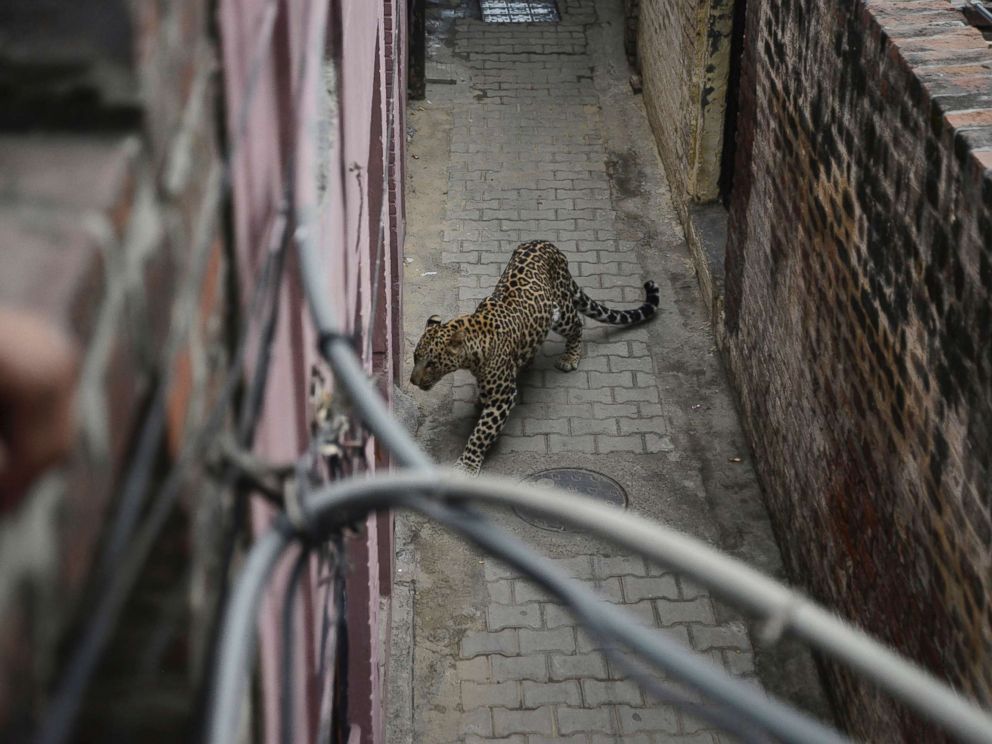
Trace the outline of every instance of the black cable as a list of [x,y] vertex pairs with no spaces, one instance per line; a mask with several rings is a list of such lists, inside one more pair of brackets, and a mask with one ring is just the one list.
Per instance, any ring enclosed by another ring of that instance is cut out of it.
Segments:
[[[252,376],[239,417],[236,441],[240,448],[249,449],[254,437],[254,425],[263,400],[271,359],[271,345],[275,332],[280,301],[279,293],[285,265],[285,250],[291,235],[291,221],[285,219],[279,248],[270,252],[271,269],[271,285],[274,290],[269,298],[270,305],[263,323],[262,339],[259,345]],[[217,609],[207,630],[204,670],[209,670],[215,660],[220,626],[219,618],[229,592],[229,574],[237,546],[238,536],[242,533],[247,516],[248,499],[242,494],[235,496],[229,521],[223,534],[220,555],[219,585],[214,605]],[[210,677],[208,671],[200,682],[194,703],[193,730],[198,732],[202,727],[201,722],[210,694]],[[222,478],[221,490],[226,492],[233,489],[238,479],[238,472],[231,468],[226,468]],[[251,324],[246,323],[243,330],[243,339],[246,346]]]
[[280,735],[282,744],[296,744],[293,731],[294,715],[294,679],[295,605],[296,594],[304,570],[310,558],[310,550],[305,545],[297,556],[286,587],[282,612],[282,644],[280,706]]
[[[452,530],[478,547],[525,574],[529,580],[561,600],[592,635],[602,641],[606,653],[641,685],[666,702],[677,706],[691,715],[735,736],[747,744],[763,744],[769,740],[766,734],[757,732],[754,726],[745,722],[738,716],[719,708],[700,705],[679,692],[652,679],[620,652],[620,647],[612,638],[612,628],[600,618],[589,598],[567,581],[563,581],[559,571],[549,562],[529,550],[517,550],[507,535],[500,535],[486,518],[473,509],[451,505],[419,495],[412,495],[410,507]],[[595,598],[594,603],[603,602]]]
[[[122,488],[117,511],[101,554],[97,575],[99,582],[107,582],[115,564],[127,545],[140,515],[144,494],[147,490],[154,464],[164,433],[166,401],[171,380],[168,375],[159,380]],[[230,188],[233,158],[240,150],[246,135],[250,105],[264,66],[265,56],[259,53],[250,61],[244,99],[239,113],[232,145],[221,165],[218,204],[225,198]],[[262,11],[258,35],[260,48],[264,46],[274,27],[276,0],[269,0]],[[178,350],[174,349],[166,353],[165,369],[170,370],[175,367],[174,358]],[[201,276],[209,250],[197,251],[201,261],[195,276]]]
[[[47,710],[37,737],[38,744],[59,744],[67,740],[79,711],[83,696],[130,592],[170,513],[195,465],[212,444],[223,424],[227,409],[240,383],[244,365],[248,326],[247,322],[233,360],[227,371],[222,388],[201,429],[191,436],[165,481],[140,527],[130,526],[126,531],[131,533],[126,551],[122,542],[113,549],[121,551],[113,556],[107,553],[108,567],[117,567],[97,588],[97,597],[86,621],[79,640],[73,648]],[[267,261],[256,284],[252,307],[271,290],[273,276],[271,262]],[[126,495],[128,500],[139,498],[141,494],[140,477],[135,476],[134,484]],[[149,440],[154,439],[154,432],[150,429]],[[121,529],[122,522],[118,521],[114,525]]]
[[[452,506],[479,489],[460,490],[463,485],[431,472],[368,481],[351,479],[334,485],[313,497],[304,511],[304,520],[312,525],[308,533],[328,534],[355,519],[356,515],[388,508],[411,509],[447,525],[500,560],[535,578],[537,583],[569,605],[581,623],[604,631],[641,656],[645,664],[670,672],[723,707],[736,711],[734,718],[716,708],[696,709],[695,714],[753,740],[753,727],[773,731],[785,740],[802,744],[839,744],[848,740],[812,718],[732,677],[665,635],[639,625],[624,612],[604,601],[524,544],[478,515]],[[245,682],[245,659],[252,658],[257,641],[254,624],[265,586],[274,566],[288,547],[303,536],[284,515],[256,543],[243,566],[242,577],[225,614],[224,646],[215,671],[217,684],[208,731],[210,743],[232,742]],[[733,719],[739,717],[750,722],[740,728]]]

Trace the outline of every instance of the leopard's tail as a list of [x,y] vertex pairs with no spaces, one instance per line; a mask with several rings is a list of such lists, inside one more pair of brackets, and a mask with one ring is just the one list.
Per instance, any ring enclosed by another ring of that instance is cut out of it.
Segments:
[[613,325],[629,325],[641,322],[650,318],[654,315],[659,304],[660,291],[657,284],[653,281],[649,281],[644,284],[645,294],[645,302],[636,309],[626,310],[614,310],[588,297],[583,290],[573,283],[574,289],[575,307],[581,314],[600,322]]

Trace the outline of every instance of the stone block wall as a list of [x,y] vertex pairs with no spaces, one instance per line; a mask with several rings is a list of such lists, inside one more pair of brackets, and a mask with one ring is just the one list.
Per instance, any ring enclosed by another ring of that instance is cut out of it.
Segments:
[[[24,492],[6,496],[0,514],[0,740],[18,742],[36,723],[89,606],[96,569],[117,494],[130,471],[138,435],[152,414],[155,387],[167,383],[164,441],[156,462],[166,468],[212,404],[228,352],[228,261],[221,238],[220,169],[216,131],[215,55],[208,28],[208,0],[172,4],[94,0],[67,7],[56,3],[10,3],[3,12],[5,28],[23,28],[33,43],[18,36],[0,50],[0,183],[0,304],[37,315],[69,336],[79,350],[78,437],[68,461]],[[158,543],[128,614],[127,629],[102,667],[82,724],[85,740],[106,741],[126,734],[140,740],[183,740],[188,711],[189,591],[197,579],[188,572],[191,522],[215,500],[205,483],[196,479],[187,487],[185,503]],[[179,612],[174,622],[161,623],[170,609]]]
[[[992,702],[992,157],[992,52],[987,41],[949,4],[940,0],[749,0],[726,270],[725,327],[720,330],[785,558],[813,596],[988,707]],[[853,735],[868,741],[941,741],[940,735],[840,668],[829,666],[830,688]]]

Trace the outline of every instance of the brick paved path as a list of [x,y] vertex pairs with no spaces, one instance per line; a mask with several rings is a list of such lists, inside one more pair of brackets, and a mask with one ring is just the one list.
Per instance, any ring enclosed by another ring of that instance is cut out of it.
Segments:
[[[607,473],[630,491],[634,509],[701,536],[774,572],[780,567],[747,455],[711,344],[702,307],[638,101],[625,86],[620,20],[588,0],[559,0],[564,19],[557,25],[495,25],[459,18],[447,42],[433,46],[427,103],[414,107],[413,185],[406,291],[408,344],[416,341],[427,315],[471,311],[490,291],[514,246],[529,239],[551,240],[568,255],[572,271],[593,298],[623,307],[640,304],[644,279],[656,278],[662,286],[661,318],[649,325],[620,331],[586,321],[585,354],[577,371],[565,375],[552,367],[563,346],[554,336],[522,380],[522,396],[483,471],[522,476],[552,466],[577,466]],[[398,525],[399,569],[396,598],[399,627],[393,628],[392,742],[501,742],[508,744],[731,741],[670,707],[656,703],[612,665],[559,605],[497,562],[477,555],[424,521],[405,516]],[[753,677],[756,663],[746,624],[684,580],[583,536],[537,530],[510,514],[500,522],[544,550],[570,572],[646,623],[665,630],[738,676]],[[418,434],[440,463],[452,464],[477,416],[475,383],[468,373],[458,373],[427,394],[411,393],[427,416]],[[431,169],[447,190],[443,195],[430,179]],[[809,671],[807,657],[791,665]],[[404,602],[413,625],[404,627]]]

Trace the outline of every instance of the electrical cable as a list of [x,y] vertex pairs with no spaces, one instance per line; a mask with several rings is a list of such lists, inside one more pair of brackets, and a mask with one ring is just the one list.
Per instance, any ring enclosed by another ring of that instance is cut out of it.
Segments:
[[[610,634],[647,660],[702,691],[704,695],[734,711],[740,717],[789,742],[844,742],[836,733],[745,683],[735,680],[672,640],[630,621],[622,611],[599,600],[591,590],[564,575],[558,569],[501,530],[495,529],[485,520],[452,507],[451,500],[460,501],[485,488],[461,490],[476,482],[433,473],[359,480],[350,479],[315,493],[306,510],[316,534],[325,534],[353,520],[358,515],[385,508],[402,508],[425,512],[433,518],[448,519],[456,530],[468,524],[473,531],[469,535],[502,561],[523,568],[556,595],[568,600],[579,617],[591,621],[594,627],[608,628]],[[261,537],[249,555],[227,609],[216,673],[215,693],[207,730],[208,744],[231,743],[247,675],[243,662],[254,650],[254,619],[273,566],[296,536],[289,522],[282,516],[271,531]],[[610,508],[597,504],[602,511]]]
[[[104,549],[101,554],[97,575],[103,581],[107,580],[133,532],[141,511],[142,499],[153,471],[153,464],[164,434],[166,399],[171,382],[168,375],[158,383],[123,486],[114,522],[109,529]],[[276,0],[267,0],[262,12],[256,33],[255,54],[249,64],[244,98],[238,113],[233,142],[220,168],[218,204],[230,187],[234,158],[239,152],[247,133],[248,117],[265,58],[262,53],[273,31],[278,7]],[[199,258],[194,276],[202,276],[208,254],[209,241],[201,241],[205,248],[192,252]],[[163,366],[169,371],[175,368],[174,360],[179,344],[173,343],[174,348],[165,354],[166,362]],[[184,333],[173,333],[172,337],[181,337]]]
[[294,689],[294,679],[295,599],[302,575],[310,558],[310,550],[304,547],[300,552],[293,566],[285,591],[282,610],[282,658],[280,700],[280,735],[282,744],[296,744],[294,733]]
[[[971,703],[925,671],[806,598],[753,569],[680,532],[585,497],[498,478],[471,479],[446,475],[443,482],[453,484],[451,489],[441,486],[438,474],[396,473],[376,478],[400,492],[416,491],[429,492],[449,503],[478,502],[507,507],[520,507],[596,534],[617,545],[685,575],[714,592],[718,596],[767,621],[779,633],[786,632],[842,662],[895,697],[967,742],[992,742],[992,714]],[[314,491],[310,504],[315,513],[328,492]]]
[[[103,565],[114,570],[101,576],[96,591],[97,597],[88,616],[79,640],[69,658],[40,728],[37,739],[40,744],[58,744],[67,740],[81,705],[83,694],[109,640],[119,615],[187,480],[222,426],[226,412],[242,379],[249,328],[247,321],[240,334],[234,357],[225,374],[221,389],[200,430],[191,436],[166,479],[140,527],[134,530],[140,507],[140,498],[147,483],[148,477],[129,478],[122,499],[125,509],[114,522],[111,542],[101,556]],[[253,317],[273,288],[277,290],[279,285],[277,268],[281,269],[277,250],[270,250],[254,288],[248,318]],[[153,449],[144,445],[162,441],[154,425],[146,428],[141,435],[141,460],[148,458]]]
[[[81,638],[67,662],[37,735],[38,744],[60,744],[68,739],[82,702],[82,697],[129,593],[154,542],[149,536],[157,537],[185,480],[191,453],[198,458],[213,438],[240,379],[246,337],[244,333],[217,401],[203,430],[208,436],[193,436],[195,446],[185,449],[160,491],[160,500],[168,503],[168,508],[154,510],[146,519],[145,528],[135,538],[135,529],[153,469],[152,465],[164,434],[166,391],[169,387],[167,378],[159,381],[121,492],[118,508],[98,563],[95,606],[85,624]],[[207,183],[204,193],[214,195],[212,203],[219,204],[230,189],[233,164],[247,136],[248,116],[265,61],[264,50],[274,28],[278,5],[277,0],[267,0],[260,19],[254,56],[250,62],[242,103],[236,120],[235,135],[221,164],[216,184]],[[212,217],[198,232],[205,234],[195,241],[198,247],[192,253],[199,258],[194,276],[203,276],[213,221]],[[265,295],[258,289],[269,282],[271,265],[267,261],[255,288],[256,299]],[[122,557],[130,544],[131,561],[123,561]],[[208,206],[203,212],[212,216],[216,209]],[[171,360],[177,349],[173,349],[165,355]],[[169,361],[165,366],[169,370],[176,366]],[[122,572],[114,566],[127,566]]]
[[[697,673],[709,666],[709,684],[698,684],[704,677],[699,678],[695,686],[705,692],[711,692],[713,683],[718,677],[738,687],[732,693],[740,694],[741,684],[668,637],[638,625],[624,612],[597,597],[541,556],[513,544],[517,540],[494,529],[476,513],[420,497],[412,508],[446,527],[526,575],[529,580],[563,601],[588,632],[603,643],[606,654],[644,687],[655,692],[668,702],[728,733],[746,744],[769,742],[768,737],[741,719],[740,711],[735,715],[720,709],[701,705],[651,680],[631,660],[618,652],[623,644],[647,657],[656,666],[666,670],[682,667],[687,663],[698,666]],[[847,740],[825,729],[821,732],[810,726],[810,738],[802,741],[839,744]]]

